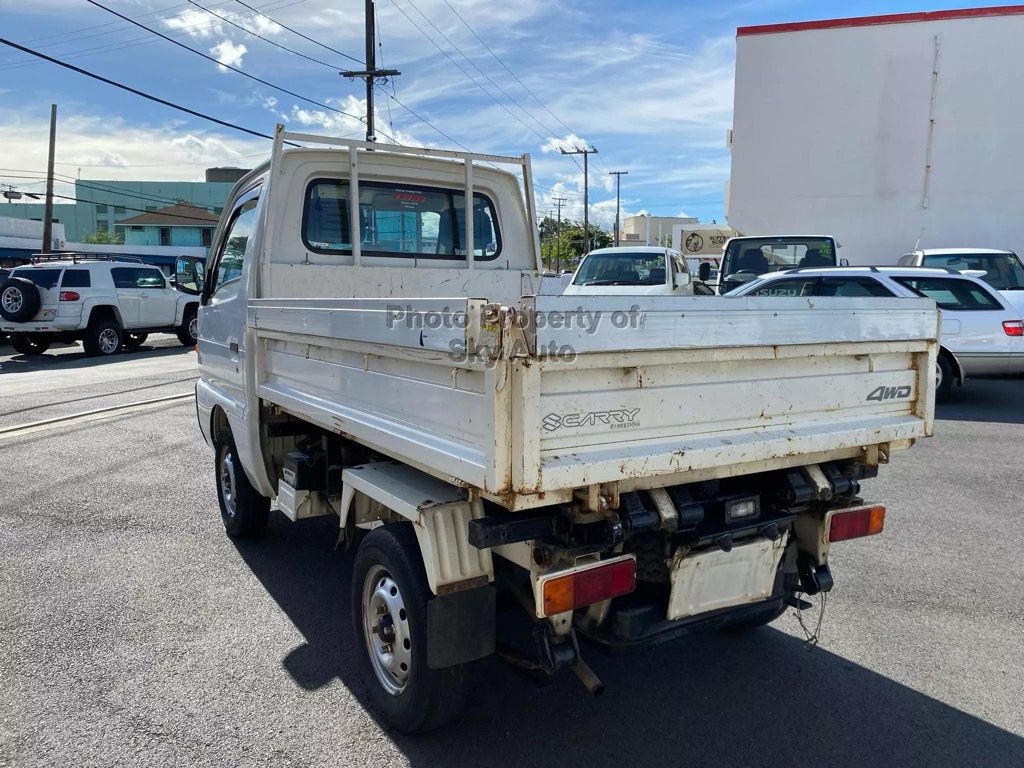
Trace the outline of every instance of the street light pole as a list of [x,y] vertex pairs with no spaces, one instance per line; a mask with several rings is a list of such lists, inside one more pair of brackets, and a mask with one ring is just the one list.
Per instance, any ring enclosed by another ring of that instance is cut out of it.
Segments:
[[620,243],[620,184],[622,175],[628,175],[628,171],[612,171],[608,174],[616,177],[616,209],[614,230],[615,238],[615,246],[618,247]]

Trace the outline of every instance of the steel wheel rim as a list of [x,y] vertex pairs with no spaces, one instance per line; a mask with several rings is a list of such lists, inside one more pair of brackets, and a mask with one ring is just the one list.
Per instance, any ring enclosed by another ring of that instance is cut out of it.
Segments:
[[190,320],[188,327],[188,332],[190,336],[193,340],[197,340],[198,336],[198,321],[196,317],[195,317]]
[[220,481],[220,493],[227,516],[233,518],[237,510],[235,471],[234,461],[229,448],[225,446],[222,450],[219,462],[218,474]]
[[23,297],[21,291],[13,287],[11,287],[3,292],[1,302],[4,309],[11,313],[19,311],[23,305]]
[[105,354],[111,354],[116,351],[118,344],[118,336],[116,330],[109,328],[105,328],[100,333],[98,339],[100,350]]
[[401,695],[407,686],[412,667],[411,635],[406,608],[397,583],[392,576],[383,566],[377,565],[370,569],[364,580],[362,606],[363,625],[366,648],[374,673],[384,690],[392,696]]

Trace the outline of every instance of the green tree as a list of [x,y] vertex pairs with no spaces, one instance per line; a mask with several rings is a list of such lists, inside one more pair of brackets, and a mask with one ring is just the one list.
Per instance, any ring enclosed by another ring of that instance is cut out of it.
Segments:
[[[559,267],[563,270],[575,268],[583,254],[588,250],[585,245],[583,226],[581,222],[562,219],[560,237],[557,233],[557,221],[546,216],[541,223],[541,246],[542,260],[546,268],[555,269]],[[590,239],[590,249],[608,247],[613,244],[613,236],[592,222],[589,226]]]
[[108,244],[119,245],[124,244],[124,239],[121,234],[107,230],[99,230],[84,237],[82,242],[90,244]]

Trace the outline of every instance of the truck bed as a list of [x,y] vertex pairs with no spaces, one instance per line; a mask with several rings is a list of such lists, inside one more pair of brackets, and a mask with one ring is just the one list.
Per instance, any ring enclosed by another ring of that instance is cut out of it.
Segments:
[[258,394],[263,400],[444,479],[475,488],[512,510],[570,499],[574,489],[618,481],[621,489],[665,485],[855,456],[881,448],[882,457],[931,432],[938,313],[930,300],[870,298],[596,297],[535,296],[515,308],[517,328],[496,327],[494,306],[481,299],[257,299],[249,302],[249,323],[255,335]]

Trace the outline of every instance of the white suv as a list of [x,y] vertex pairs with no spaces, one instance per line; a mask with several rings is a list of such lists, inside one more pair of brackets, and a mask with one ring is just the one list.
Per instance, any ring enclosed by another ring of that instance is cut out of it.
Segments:
[[142,344],[151,332],[175,333],[183,345],[192,346],[196,344],[198,298],[171,288],[160,269],[140,262],[65,255],[61,260],[38,259],[32,264],[15,268],[0,284],[0,333],[9,333],[15,350],[23,354],[41,354],[55,341],[82,341],[87,355],[111,355],[122,349],[134,349]]

